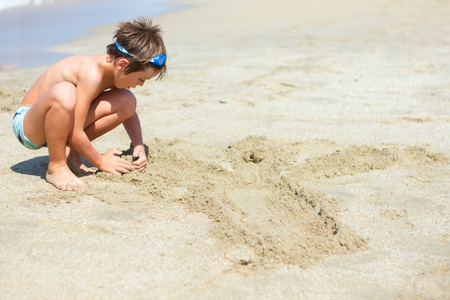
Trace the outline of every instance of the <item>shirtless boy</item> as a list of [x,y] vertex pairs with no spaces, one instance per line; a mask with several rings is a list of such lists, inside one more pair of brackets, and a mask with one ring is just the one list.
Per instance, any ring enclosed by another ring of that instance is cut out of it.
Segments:
[[[98,169],[117,175],[135,170],[142,172],[146,170],[147,160],[144,148],[140,122],[136,110],[136,98],[129,89],[141,86],[151,78],[161,79],[166,73],[166,51],[159,26],[152,26],[151,20],[139,18],[133,21],[121,23],[114,36],[116,42],[107,46],[107,53],[99,55],[73,56],[62,60],[49,67],[37,80],[25,96],[13,119],[14,132],[21,143],[27,148],[36,149],[47,146],[50,158],[45,179],[59,189],[73,191],[81,189],[87,185],[74,174],[94,171],[82,163],[82,157]],[[92,146],[91,141],[123,123],[134,147],[133,155],[135,159],[132,163],[118,157],[122,153],[116,149],[108,151],[102,155]]]

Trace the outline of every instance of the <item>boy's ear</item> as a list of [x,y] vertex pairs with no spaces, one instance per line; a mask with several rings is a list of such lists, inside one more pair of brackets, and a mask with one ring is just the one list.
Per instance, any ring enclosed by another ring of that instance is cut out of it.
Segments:
[[124,58],[121,58],[116,61],[116,63],[117,69],[121,71],[124,71],[127,66],[129,65],[129,61],[128,60]]

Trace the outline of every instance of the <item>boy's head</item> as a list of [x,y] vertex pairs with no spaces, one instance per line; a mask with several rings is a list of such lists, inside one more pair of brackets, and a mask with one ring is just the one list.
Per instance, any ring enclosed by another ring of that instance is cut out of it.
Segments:
[[[129,65],[125,69],[125,74],[141,71],[151,67],[159,71],[159,75],[157,79],[160,79],[166,75],[166,62],[165,58],[167,54],[163,40],[161,35],[162,31],[158,25],[153,26],[152,21],[146,18],[141,17],[129,22],[124,22],[119,24],[119,27],[114,36],[116,42],[108,45],[107,48],[107,53],[114,56],[116,58],[121,57],[125,58],[129,61]],[[156,62],[150,63],[150,61],[155,61],[156,56]]]

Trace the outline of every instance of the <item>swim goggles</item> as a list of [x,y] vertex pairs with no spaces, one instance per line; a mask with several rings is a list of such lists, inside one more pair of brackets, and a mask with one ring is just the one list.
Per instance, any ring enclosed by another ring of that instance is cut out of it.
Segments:
[[[162,54],[158,54],[149,61],[149,63],[154,65],[157,66],[162,66],[164,62],[166,59],[166,55]],[[128,52],[125,48],[116,41],[115,44],[116,47],[120,52],[133,58],[134,56]]]

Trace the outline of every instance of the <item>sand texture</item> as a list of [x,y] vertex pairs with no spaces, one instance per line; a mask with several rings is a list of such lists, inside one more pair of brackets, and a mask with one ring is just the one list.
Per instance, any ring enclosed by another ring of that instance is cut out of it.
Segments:
[[[390,1],[322,0],[316,1],[274,0],[185,0],[187,8],[154,18],[163,26],[169,55],[169,76],[160,82],[151,82],[135,90],[149,159],[148,172],[115,176],[101,172],[81,178],[89,187],[80,192],[60,192],[44,181],[48,155],[46,148],[32,152],[19,145],[11,129],[12,115],[29,86],[45,67],[0,71],[0,299],[449,299],[450,291],[450,62],[450,2],[434,0]],[[92,30],[93,35],[53,49],[74,53],[102,53],[111,40],[114,24]],[[124,158],[131,159],[128,138],[122,127],[94,141],[94,146],[103,153],[113,148],[124,150]]]

